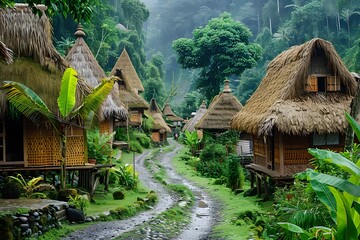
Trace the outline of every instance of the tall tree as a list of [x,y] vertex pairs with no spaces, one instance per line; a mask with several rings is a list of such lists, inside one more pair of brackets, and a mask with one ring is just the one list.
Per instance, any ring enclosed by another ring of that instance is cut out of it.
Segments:
[[241,23],[234,21],[229,13],[222,13],[220,17],[211,19],[207,25],[203,28],[198,28],[194,30],[192,39],[184,38],[177,39],[173,43],[173,48],[177,54],[178,60],[182,67],[192,69],[201,68],[200,76],[197,82],[198,87],[204,90],[207,98],[210,99],[214,96],[219,93],[220,85],[225,78],[234,75],[240,75],[245,69],[253,67],[260,58],[261,50],[261,46],[255,43],[250,43],[249,39],[252,35],[248,28]]

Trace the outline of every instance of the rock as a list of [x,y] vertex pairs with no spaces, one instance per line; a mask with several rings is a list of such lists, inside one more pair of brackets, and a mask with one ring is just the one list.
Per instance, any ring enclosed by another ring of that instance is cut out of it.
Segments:
[[242,189],[236,189],[234,192],[235,195],[237,195],[245,191]]
[[24,231],[28,229],[29,229],[29,224],[20,224],[20,227],[22,231]]
[[21,217],[18,218],[21,224],[26,223],[28,222],[28,218],[26,217],[21,216]]
[[85,221],[85,217],[83,212],[82,211],[78,209],[68,208],[66,211],[66,216],[68,221],[71,222],[83,222]]
[[86,217],[85,220],[85,222],[92,222],[93,221],[91,217]]

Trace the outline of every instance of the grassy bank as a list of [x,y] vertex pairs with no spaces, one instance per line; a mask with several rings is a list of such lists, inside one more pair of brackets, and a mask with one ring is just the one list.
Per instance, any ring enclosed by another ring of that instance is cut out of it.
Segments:
[[[243,224],[238,220],[238,216],[246,211],[257,212],[265,212],[269,209],[271,209],[272,202],[262,202],[261,199],[254,197],[244,197],[243,194],[236,195],[230,191],[230,189],[223,185],[214,185],[213,183],[215,179],[201,177],[191,166],[187,165],[185,161],[181,160],[180,156],[189,151],[185,146],[176,156],[172,161],[172,163],[178,173],[184,176],[188,179],[194,182],[199,186],[203,187],[211,196],[221,203],[222,207],[222,221],[215,227],[213,235],[214,238],[224,238],[232,240],[244,240],[249,238],[249,237],[254,231],[251,225]],[[246,182],[245,190],[249,189],[249,183]]]

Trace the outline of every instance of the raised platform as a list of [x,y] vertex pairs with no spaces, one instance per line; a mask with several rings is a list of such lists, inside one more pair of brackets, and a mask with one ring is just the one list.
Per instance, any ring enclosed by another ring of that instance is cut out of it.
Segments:
[[0,199],[0,212],[5,211],[15,211],[20,208],[24,208],[32,210],[41,209],[50,205],[53,205],[59,209],[63,209],[64,207],[68,205],[68,203],[66,202],[48,199]]

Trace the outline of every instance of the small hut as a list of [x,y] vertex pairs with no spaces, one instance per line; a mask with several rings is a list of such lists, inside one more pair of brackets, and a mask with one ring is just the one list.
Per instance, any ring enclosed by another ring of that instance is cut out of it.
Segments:
[[[103,70],[100,66],[86,43],[84,39],[85,33],[80,25],[75,33],[76,39],[75,43],[69,51],[65,59],[69,62],[70,65],[76,69],[80,77],[82,77],[87,83],[93,87],[96,87],[106,76]],[[114,126],[115,120],[125,121],[127,117],[127,111],[120,100],[119,93],[119,89],[116,87],[114,87],[111,93],[107,98],[101,108],[98,115],[99,121],[99,128],[100,132],[106,132],[110,133],[114,131]]]
[[[0,9],[0,41],[14,52],[14,63],[0,67],[0,83],[6,80],[17,81],[33,89],[45,102],[52,112],[58,112],[57,103],[63,71],[69,66],[55,49],[52,43],[52,28],[49,20],[45,14],[46,7],[42,5],[37,6],[41,15],[35,15],[27,4],[16,4],[14,8]],[[3,94],[1,98],[0,131],[0,167],[5,168],[11,166],[12,170],[22,167],[31,168],[29,167],[59,166],[60,162],[60,145],[58,137],[48,122],[39,122],[36,124],[25,118],[16,114],[7,107]],[[71,128],[68,134],[67,161],[67,166],[84,165],[84,138],[83,129],[74,125]],[[84,97],[84,93],[89,93],[90,89],[80,78],[77,93],[78,98]]]
[[181,127],[182,123],[185,120],[182,118],[177,116],[172,110],[169,104],[167,103],[166,103],[163,109],[163,114],[170,123],[171,123],[172,127],[172,132],[174,132],[176,127]]
[[158,143],[163,143],[165,142],[167,137],[167,133],[171,133],[171,130],[166,123],[162,116],[162,113],[155,100],[156,99],[151,99],[150,104],[150,109],[144,114],[151,117],[154,119],[153,124],[151,138],[153,142]]
[[194,116],[195,117],[190,118],[186,124],[184,126],[182,130],[184,133],[187,129],[187,131],[192,132],[196,130],[195,127],[195,126],[200,120],[205,113],[206,113],[207,109],[205,102],[206,101],[203,101],[199,108],[196,112]]
[[143,92],[144,88],[140,79],[137,74],[135,69],[127,52],[126,49],[124,49],[112,70],[109,76],[118,76],[121,80],[119,83],[119,95],[121,100],[127,108],[129,112],[129,124],[133,126],[141,126],[142,122],[142,118],[144,111],[148,109],[149,105],[143,97],[138,94]]
[[242,105],[235,96],[230,93],[232,92],[229,86],[230,81],[225,79],[225,83],[224,90],[219,95],[215,96],[208,109],[195,125],[195,129],[201,129],[208,132],[217,134],[229,130],[232,117],[238,112],[242,109]]
[[322,148],[334,150],[342,150],[344,145],[344,135],[347,124],[344,113],[350,110],[350,103],[356,89],[356,82],[341,60],[331,43],[321,39],[317,38],[298,46],[294,46],[280,54],[268,65],[266,74],[259,86],[243,108],[233,119],[231,123],[231,128],[253,134],[254,162],[248,167],[252,174],[257,176],[257,182],[260,190],[261,180],[269,177],[278,180],[291,178],[293,174],[304,170],[309,166],[310,155],[306,148]]

